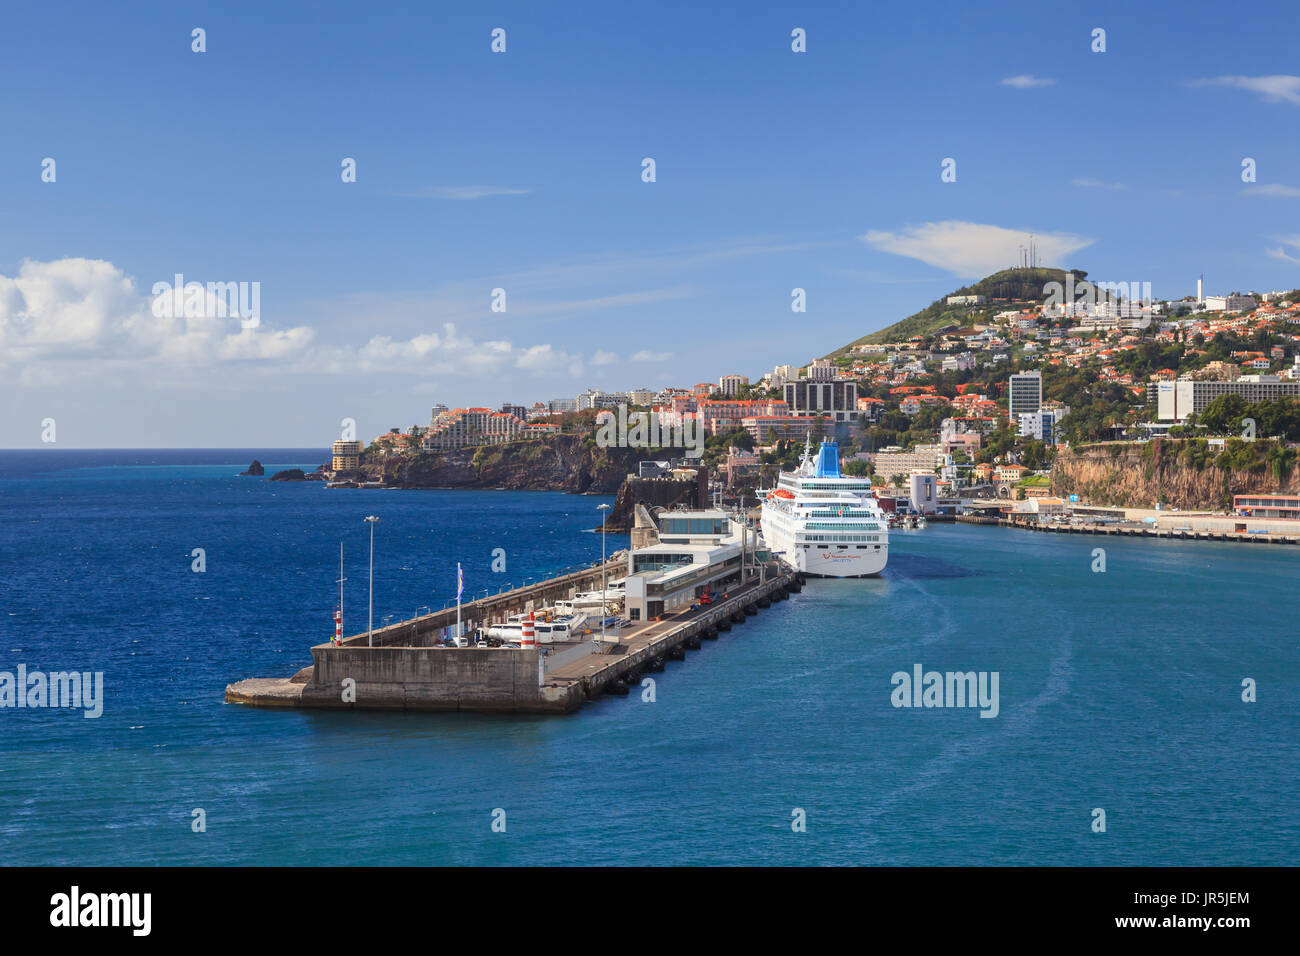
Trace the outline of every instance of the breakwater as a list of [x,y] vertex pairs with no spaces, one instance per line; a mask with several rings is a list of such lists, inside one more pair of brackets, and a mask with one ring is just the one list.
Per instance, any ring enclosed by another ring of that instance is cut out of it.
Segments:
[[[562,645],[534,648],[450,648],[437,644],[442,628],[455,621],[454,607],[373,632],[352,635],[337,645],[326,643],[311,647],[313,664],[289,678],[251,678],[226,686],[226,702],[260,707],[293,708],[568,713],[610,688],[623,688],[643,671],[738,624],[801,585],[795,574],[772,566],[754,580],[729,590],[725,600],[659,619],[632,624],[609,632],[612,640],[600,641],[597,634]],[[464,622],[484,623],[536,608],[589,588],[600,579],[600,566],[487,598],[460,608]],[[626,567],[622,562],[611,562],[606,573]]]

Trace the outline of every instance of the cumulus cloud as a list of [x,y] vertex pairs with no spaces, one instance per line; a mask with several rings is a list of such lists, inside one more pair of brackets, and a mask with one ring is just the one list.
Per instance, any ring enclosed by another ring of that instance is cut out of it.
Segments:
[[1235,75],[1224,75],[1216,77],[1194,80],[1190,85],[1199,87],[1210,86],[1220,86],[1240,89],[1259,94],[1268,102],[1286,102],[1300,106],[1300,76],[1286,75],[1253,76]]
[[1001,85],[1022,89],[1046,86],[1055,84],[1055,79],[1038,77],[1031,74],[1021,74],[1004,78],[1000,81]]
[[218,316],[215,309],[205,308],[203,315],[176,314],[172,307],[154,308],[154,298],[141,292],[133,280],[110,262],[71,257],[51,262],[23,261],[15,277],[0,276],[0,364],[85,359],[140,362],[159,361],[174,365],[205,365],[215,362],[287,359],[305,350],[312,340],[312,330],[304,327],[275,331],[263,327],[243,328],[238,316]]
[[529,347],[520,351],[513,360],[516,368],[554,374],[566,373],[572,376],[578,376],[583,372],[584,362],[580,355],[570,353],[547,344],[542,344]]
[[511,369],[579,374],[584,358],[543,343],[519,348],[504,338],[477,339],[460,331],[453,321],[401,339],[379,334],[359,345],[319,343],[312,327],[272,328],[262,315],[258,323],[245,328],[238,315],[221,315],[209,292],[197,297],[202,315],[187,315],[189,308],[177,308],[169,292],[157,297],[147,294],[119,268],[104,260],[66,259],[49,262],[24,261],[15,277],[0,275],[0,369],[10,362],[21,369],[24,381],[51,383],[95,374],[148,376],[165,369],[195,379],[205,369],[213,380],[228,380],[228,368],[235,363],[290,374],[406,373],[469,376],[499,374]]
[[673,352],[654,352],[650,350],[639,350],[630,357],[630,361],[635,362],[661,362],[669,360],[673,357]]
[[[1020,258],[1020,247],[1028,245],[1032,233],[993,225],[958,221],[942,221],[910,226],[899,232],[872,230],[859,237],[874,249],[916,259],[961,277],[981,277],[1014,265]],[[1042,262],[1064,266],[1069,255],[1091,244],[1095,240],[1062,233],[1033,232],[1033,237]]]

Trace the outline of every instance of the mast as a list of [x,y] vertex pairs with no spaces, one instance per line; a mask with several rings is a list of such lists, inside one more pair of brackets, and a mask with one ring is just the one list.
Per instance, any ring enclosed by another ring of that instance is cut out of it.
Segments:
[[337,581],[339,588],[338,604],[335,617],[336,621],[335,640],[335,644],[341,644],[342,630],[343,590],[343,584],[345,580],[343,568],[343,541],[340,542],[339,575]]

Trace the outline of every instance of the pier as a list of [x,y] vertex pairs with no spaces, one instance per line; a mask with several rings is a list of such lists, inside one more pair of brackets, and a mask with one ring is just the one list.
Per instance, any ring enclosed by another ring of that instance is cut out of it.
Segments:
[[1155,528],[1136,525],[1047,523],[1007,518],[997,520],[1003,526],[1035,532],[1110,536],[1140,537],[1167,540],[1183,540],[1233,542],[1255,544],[1300,545],[1300,536],[1255,532],[1200,530],[1190,528]]
[[[510,615],[532,611],[570,597],[579,592],[599,589],[602,578],[602,565],[598,563],[591,566],[468,601],[460,605],[459,614],[468,627],[505,622]],[[444,629],[453,628],[457,621],[457,605],[449,603],[442,608],[429,614],[398,622],[373,631],[373,646],[378,647],[435,647]],[[616,557],[603,564],[606,580],[612,580],[627,573],[626,557]],[[369,645],[368,633],[364,631],[343,639],[342,647],[360,647]]]
[[[611,630],[603,643],[597,627],[578,640],[532,648],[451,648],[437,644],[443,628],[456,623],[455,606],[374,631],[372,647],[365,632],[345,638],[340,645],[325,643],[311,647],[313,664],[289,678],[251,678],[226,686],[225,701],[254,707],[546,713],[570,713],[603,693],[628,693],[628,684],[649,671],[662,670],[664,660],[680,658],[743,621],[803,586],[799,576],[774,564],[757,570],[752,580],[728,589],[724,600]],[[508,615],[534,609],[600,584],[601,565],[461,605],[462,620],[478,624],[504,620]],[[606,574],[625,573],[625,559],[607,563]]]

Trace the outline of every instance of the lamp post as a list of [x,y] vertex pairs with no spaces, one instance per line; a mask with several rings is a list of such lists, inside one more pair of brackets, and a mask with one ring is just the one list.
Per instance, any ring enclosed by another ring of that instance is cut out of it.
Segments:
[[597,507],[602,513],[602,593],[601,616],[601,642],[604,643],[606,639],[605,630],[605,623],[607,615],[606,598],[606,525],[607,513],[611,506],[607,503],[603,503]]
[[369,604],[368,627],[368,646],[373,647],[373,583],[374,525],[380,521],[379,517],[371,515],[363,520],[370,525],[370,553],[369,576]]

